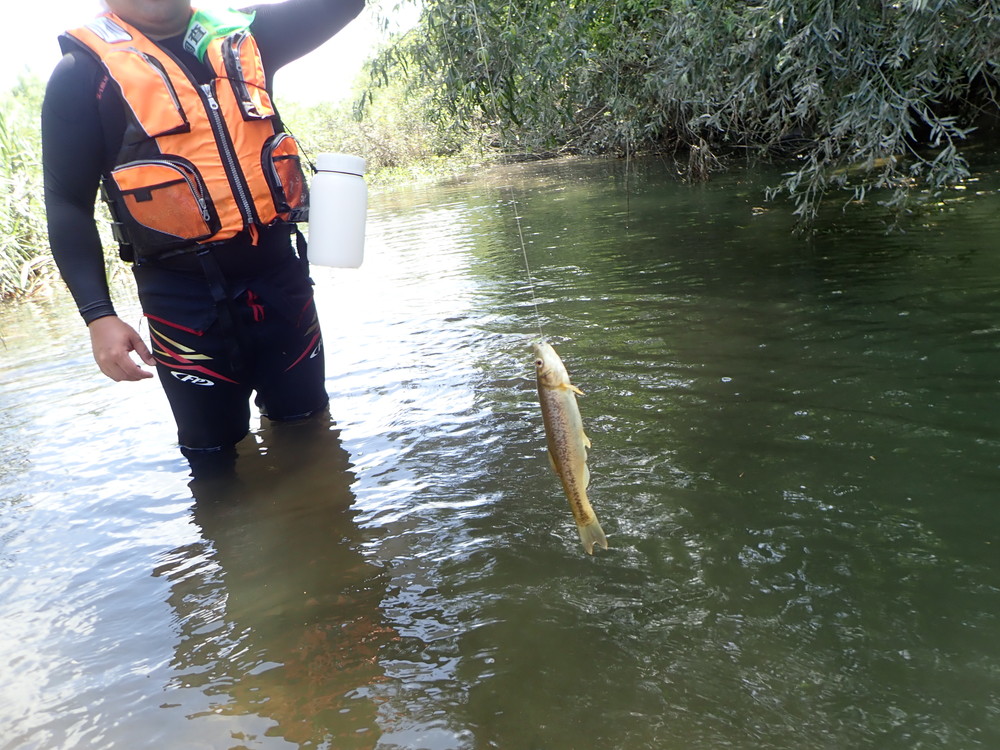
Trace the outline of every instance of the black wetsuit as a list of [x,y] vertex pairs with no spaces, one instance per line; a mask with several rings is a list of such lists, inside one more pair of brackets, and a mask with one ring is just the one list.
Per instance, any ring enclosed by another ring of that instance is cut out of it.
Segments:
[[[308,276],[292,245],[292,225],[281,224],[261,229],[256,246],[246,232],[212,248],[213,265],[222,273],[213,279],[195,253],[136,264],[133,269],[143,310],[150,323],[150,336],[158,372],[178,425],[179,442],[185,453],[229,448],[248,433],[250,396],[255,390],[261,410],[273,419],[292,419],[323,409],[328,401],[324,385],[322,346]],[[107,282],[102,248],[94,218],[94,207],[100,178],[113,167],[126,127],[124,104],[119,89],[95,57],[82,48],[65,54],[49,79],[42,114],[43,162],[50,243],[57,264],[86,323],[114,313]],[[249,7],[257,13],[250,28],[258,44],[269,87],[275,71],[329,39],[360,12],[364,0],[287,0],[283,3]],[[183,34],[157,43],[203,83],[212,77],[209,68],[181,48]]]

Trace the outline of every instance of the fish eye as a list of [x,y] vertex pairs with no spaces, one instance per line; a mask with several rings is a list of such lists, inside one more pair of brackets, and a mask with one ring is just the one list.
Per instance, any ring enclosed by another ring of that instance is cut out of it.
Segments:
[[535,364],[536,368],[541,368],[543,364],[543,359],[539,358],[535,360]]

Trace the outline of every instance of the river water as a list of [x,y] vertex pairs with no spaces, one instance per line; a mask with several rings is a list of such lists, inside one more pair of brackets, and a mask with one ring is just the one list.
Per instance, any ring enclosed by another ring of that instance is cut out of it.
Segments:
[[[315,269],[334,424],[261,426],[241,445],[240,479],[220,486],[190,486],[165,401],[154,382],[111,384],[95,370],[83,328],[64,295],[3,311],[0,413],[0,748],[404,748],[408,750],[616,748],[990,748],[1000,746],[1000,454],[1000,175],[992,169],[889,235],[873,209],[833,210],[812,236],[795,235],[786,208],[763,203],[762,188],[776,175],[729,174],[702,186],[682,186],[666,164],[621,162],[570,160],[499,168],[442,185],[373,194],[366,262],[359,270]],[[584,554],[557,481],[547,463],[528,340],[542,328],[571,371],[591,441],[591,499],[611,542],[609,551]],[[121,310],[135,324],[141,317],[127,292],[119,292]]]

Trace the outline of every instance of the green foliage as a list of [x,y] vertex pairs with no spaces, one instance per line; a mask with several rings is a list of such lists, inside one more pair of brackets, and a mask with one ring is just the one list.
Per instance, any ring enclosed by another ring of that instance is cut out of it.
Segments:
[[797,157],[797,167],[775,191],[791,195],[801,216],[811,218],[830,189],[844,189],[852,199],[864,199],[870,191],[888,189],[887,204],[901,208],[915,185],[935,189],[961,181],[969,172],[961,147],[980,119],[997,119],[1000,61],[1000,0],[897,0],[893,2],[844,2],[837,0],[573,0],[559,3],[542,0],[424,0],[421,25],[380,56],[374,68],[384,81],[405,73],[419,87],[433,91],[433,107],[449,114],[458,128],[488,128],[503,149],[542,152],[619,152],[689,149],[689,176],[701,177],[718,164],[716,155],[736,152]]
[[51,274],[54,266],[48,251],[41,176],[41,151],[39,119],[43,85],[37,79],[23,79],[15,88],[0,100],[0,299],[20,293],[30,291],[38,281]]
[[431,114],[429,93],[390,83],[374,91],[356,90],[353,105],[350,100],[336,105],[323,104],[306,107],[291,105],[283,107],[282,113],[285,124],[301,143],[308,158],[323,152],[339,152],[356,154],[366,158],[368,165],[368,178],[370,185],[384,183],[399,173],[447,160],[454,167],[475,157],[478,152],[470,134],[444,128]]

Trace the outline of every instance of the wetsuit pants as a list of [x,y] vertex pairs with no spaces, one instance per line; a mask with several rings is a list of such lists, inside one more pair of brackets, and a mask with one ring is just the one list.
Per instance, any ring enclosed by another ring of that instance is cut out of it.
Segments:
[[203,274],[180,272],[142,265],[134,268],[142,308],[148,321],[151,350],[157,362],[157,372],[177,424],[180,449],[190,459],[198,454],[231,450],[249,432],[250,400],[254,393],[261,413],[272,420],[294,420],[324,410],[329,402],[325,386],[323,344],[310,281],[302,264],[293,258],[251,278],[224,278],[222,290]]

